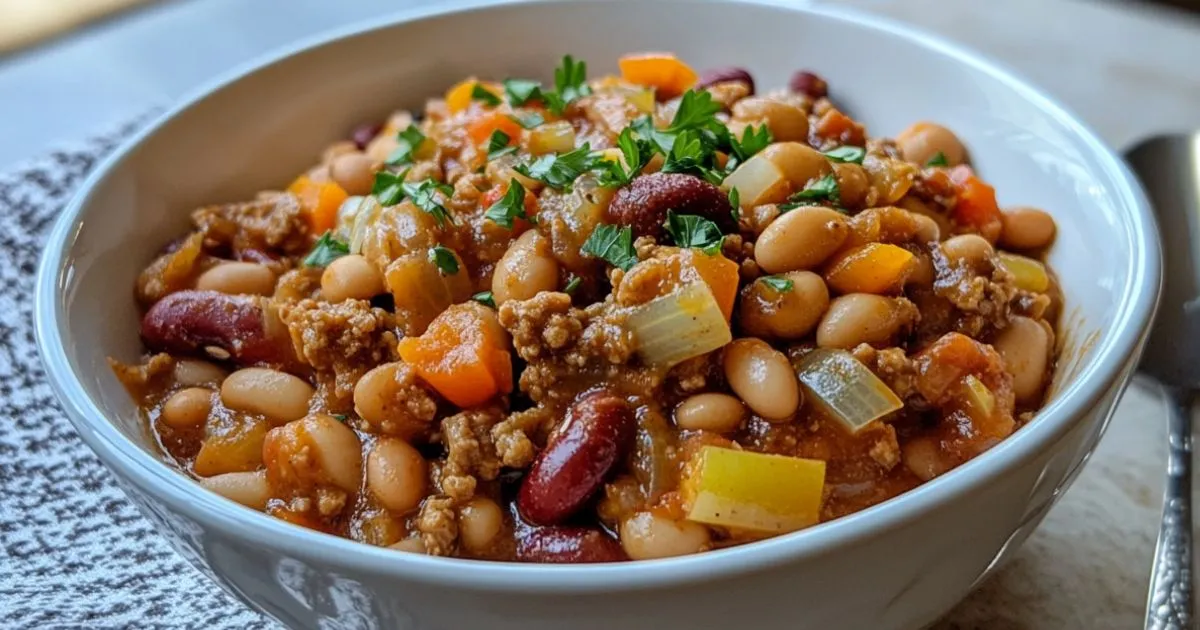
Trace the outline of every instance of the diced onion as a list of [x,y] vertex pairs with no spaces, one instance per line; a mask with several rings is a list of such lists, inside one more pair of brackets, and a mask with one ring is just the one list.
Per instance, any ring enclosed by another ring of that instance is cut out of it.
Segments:
[[732,341],[732,334],[719,305],[704,282],[693,282],[671,294],[657,298],[641,306],[628,318],[627,325],[635,337],[638,355],[646,364],[671,366],[690,358],[721,348]]
[[642,114],[653,114],[655,109],[656,101],[655,91],[652,89],[646,89],[630,88],[622,91],[624,98]]
[[734,188],[738,190],[741,207],[751,207],[757,205],[783,201],[789,193],[789,183],[783,172],[772,162],[760,153],[739,166],[723,181],[723,186],[726,190]]
[[359,200],[357,208],[350,210],[345,203],[339,211],[338,223],[339,231],[342,224],[342,211],[346,210],[349,217],[347,221],[351,226],[347,238],[349,245],[350,253],[355,254],[361,253],[362,245],[368,228],[380,215],[381,207],[374,196],[350,198]]
[[1002,266],[1008,271],[1014,275],[1016,287],[1029,291],[1041,293],[1046,291],[1049,287],[1049,276],[1043,264],[1031,258],[1005,252],[999,252],[998,257]]
[[827,413],[842,424],[851,434],[856,433],[874,421],[903,407],[903,403],[892,390],[847,351],[830,349],[817,349],[805,356],[798,369],[799,380],[816,403]]
[[825,475],[825,461],[815,460],[738,450],[713,446],[704,446],[687,465],[688,475],[682,485],[688,520],[745,531],[777,534],[797,530],[819,522]]

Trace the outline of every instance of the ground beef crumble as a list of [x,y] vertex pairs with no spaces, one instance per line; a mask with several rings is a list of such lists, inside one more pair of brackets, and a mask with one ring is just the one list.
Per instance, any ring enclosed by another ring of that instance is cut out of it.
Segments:
[[329,409],[344,410],[350,407],[355,383],[369,368],[395,358],[396,337],[393,328],[392,316],[386,311],[372,307],[366,300],[348,300],[336,303],[306,299],[294,304],[281,305],[280,316],[287,327],[298,359],[315,370],[320,386],[320,393],[325,396]]
[[442,467],[439,481],[442,493],[457,501],[465,501],[473,496],[479,481],[490,481],[495,479],[500,471],[502,463],[492,437],[492,429],[504,419],[504,411],[497,407],[463,411],[441,421],[441,436],[447,453],[445,462]]

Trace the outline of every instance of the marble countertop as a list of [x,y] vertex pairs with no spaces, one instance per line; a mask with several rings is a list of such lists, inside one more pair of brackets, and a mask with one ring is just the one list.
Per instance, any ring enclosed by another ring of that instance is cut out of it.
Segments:
[[[57,144],[77,139],[173,99],[232,66],[302,36],[397,9],[398,0],[358,0],[334,4],[315,0],[296,0],[287,4],[288,20],[275,20],[279,4],[238,0],[176,0],[89,29],[69,39],[0,60],[0,170]],[[967,44],[1003,62],[1059,98],[1112,145],[1120,148],[1143,136],[1165,131],[1200,129],[1200,18],[1138,4],[1068,0],[841,0],[845,3],[902,20]],[[1014,560],[934,627],[939,630],[998,629],[1139,628],[1157,528],[1165,450],[1165,416],[1161,397],[1153,384],[1135,383],[1122,401],[1106,437],[1081,476]]]

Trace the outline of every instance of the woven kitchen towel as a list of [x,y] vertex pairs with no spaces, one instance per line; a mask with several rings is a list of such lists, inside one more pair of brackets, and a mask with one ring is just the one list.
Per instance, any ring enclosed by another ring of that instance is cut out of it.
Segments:
[[[33,281],[38,255],[55,216],[86,173],[131,127],[72,149],[60,151],[0,177],[0,627],[25,629],[154,627],[219,629],[275,628],[279,625],[251,611],[215,586],[170,549],[116,487],[112,477],[81,442],[54,400],[36,352],[31,320]],[[1156,526],[1163,426],[1158,399],[1137,388],[1127,396],[1101,448],[1065,500],[1058,505],[1012,563],[975,592],[934,628],[938,630],[1097,629],[1138,627]]]

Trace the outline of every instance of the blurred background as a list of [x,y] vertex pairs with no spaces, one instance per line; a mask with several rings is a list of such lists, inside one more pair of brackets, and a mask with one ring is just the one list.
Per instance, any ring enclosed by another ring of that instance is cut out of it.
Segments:
[[[0,170],[66,141],[82,139],[166,105],[220,73],[299,38],[372,17],[432,3],[436,0],[0,0]],[[882,13],[964,42],[1009,64],[1066,102],[1115,144],[1128,142],[1134,132],[1126,112],[1104,107],[1113,86],[1096,76],[1097,68],[1118,78],[1126,89],[1189,92],[1187,112],[1173,106],[1156,112],[1155,126],[1166,130],[1192,124],[1200,99],[1196,84],[1179,79],[1194,76],[1191,67],[1200,56],[1200,0],[830,0]]]

